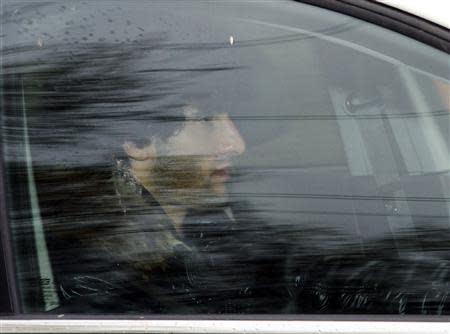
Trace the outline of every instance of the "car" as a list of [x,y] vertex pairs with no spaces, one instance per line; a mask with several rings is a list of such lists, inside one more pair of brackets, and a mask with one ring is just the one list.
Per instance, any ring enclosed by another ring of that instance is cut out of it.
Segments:
[[397,1],[247,0],[240,1],[158,0],[32,1],[2,0],[1,13],[0,212],[0,326],[2,333],[103,333],[108,332],[201,333],[448,333],[450,308],[450,224],[450,73],[449,69],[450,33],[444,10],[426,5],[428,12],[421,11],[419,3]]

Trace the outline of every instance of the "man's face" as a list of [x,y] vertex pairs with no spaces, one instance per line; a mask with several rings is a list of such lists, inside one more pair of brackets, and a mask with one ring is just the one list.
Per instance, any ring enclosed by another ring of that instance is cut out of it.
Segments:
[[187,119],[178,131],[164,142],[156,146],[157,153],[151,171],[152,180],[160,196],[164,196],[167,201],[196,206],[215,202],[219,199],[225,199],[227,194],[226,185],[228,179],[233,157],[242,154],[245,150],[245,143],[236,127],[227,114],[217,114],[207,119],[200,118],[199,112],[191,107],[184,112]]

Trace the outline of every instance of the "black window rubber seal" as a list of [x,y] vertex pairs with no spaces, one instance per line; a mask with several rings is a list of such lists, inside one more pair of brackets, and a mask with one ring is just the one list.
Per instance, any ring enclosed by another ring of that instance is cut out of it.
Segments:
[[369,22],[404,35],[426,44],[446,53],[450,53],[450,30],[445,27],[415,15],[390,6],[382,3],[368,0],[295,0],[299,2],[312,5],[344,14]]

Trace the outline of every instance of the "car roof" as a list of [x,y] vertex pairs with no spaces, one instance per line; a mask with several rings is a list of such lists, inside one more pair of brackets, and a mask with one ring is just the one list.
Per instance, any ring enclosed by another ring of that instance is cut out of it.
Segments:
[[430,0],[424,1],[412,0],[374,0],[376,1],[390,6],[423,18],[427,20],[435,23],[450,29],[450,2],[441,0]]

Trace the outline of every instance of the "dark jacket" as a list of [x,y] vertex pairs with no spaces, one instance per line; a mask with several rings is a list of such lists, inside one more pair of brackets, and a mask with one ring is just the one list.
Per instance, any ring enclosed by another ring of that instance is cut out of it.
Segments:
[[181,232],[175,230],[170,219],[148,191],[139,184],[120,160],[112,178],[114,192],[107,202],[112,214],[101,223],[79,234],[76,240],[76,259],[68,266],[66,262],[57,276],[62,308],[57,312],[96,313],[167,313],[172,314],[271,313],[280,313],[286,305],[287,292],[284,285],[273,281],[272,276],[283,278],[282,265],[265,256],[271,252],[258,252],[254,245],[264,245],[264,237],[254,238],[259,234],[250,226],[240,224],[226,214],[228,205],[188,212]]

